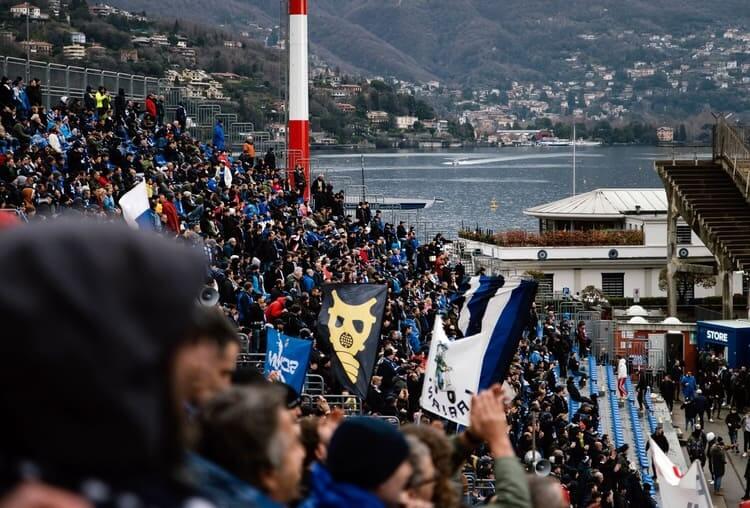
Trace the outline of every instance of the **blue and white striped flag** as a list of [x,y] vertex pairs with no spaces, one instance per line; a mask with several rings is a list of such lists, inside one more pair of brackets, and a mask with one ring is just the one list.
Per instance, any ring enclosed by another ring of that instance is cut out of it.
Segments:
[[459,314],[458,327],[463,336],[469,336],[480,332],[483,328],[485,316],[491,321],[488,325],[492,326],[499,315],[498,311],[501,300],[498,296],[506,291],[501,291],[505,286],[505,279],[501,276],[488,276],[482,275],[471,277],[468,283],[462,285],[460,293],[454,297],[453,303],[459,306]]
[[536,293],[537,283],[529,280],[479,276],[472,278],[464,293],[455,301],[460,307],[458,326],[465,335],[464,339],[449,341],[444,331],[442,318],[437,316],[433,333],[420,403],[424,410],[463,425],[468,425],[471,396],[489,387],[496,382],[502,382],[516,350],[524,328],[528,322],[530,308]]

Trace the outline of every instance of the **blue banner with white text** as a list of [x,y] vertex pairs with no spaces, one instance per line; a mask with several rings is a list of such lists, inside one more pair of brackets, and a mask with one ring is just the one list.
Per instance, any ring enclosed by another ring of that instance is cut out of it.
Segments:
[[267,335],[267,349],[264,372],[266,379],[273,372],[277,372],[279,376],[278,380],[292,387],[299,395],[302,391],[312,349],[312,341],[289,337],[279,333],[276,329],[269,328]]

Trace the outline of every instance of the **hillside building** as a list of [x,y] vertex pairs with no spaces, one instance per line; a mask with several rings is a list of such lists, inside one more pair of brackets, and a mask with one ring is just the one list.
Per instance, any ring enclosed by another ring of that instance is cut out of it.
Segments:
[[41,19],[42,17],[41,9],[27,2],[15,5],[10,8],[10,13],[14,18],[25,17],[27,16],[32,19]]
[[672,142],[674,139],[674,129],[670,127],[662,126],[657,129],[657,138],[659,142]]
[[85,59],[86,55],[86,50],[84,46],[76,44],[69,45],[63,46],[63,57],[67,60],[81,60]]
[[43,41],[38,41],[33,40],[29,41],[24,41],[20,43],[24,48],[28,47],[31,54],[40,55],[51,55],[53,48],[53,44]]
[[70,35],[70,39],[72,44],[76,44],[85,45],[86,43],[86,36],[84,33],[80,32],[72,32]]

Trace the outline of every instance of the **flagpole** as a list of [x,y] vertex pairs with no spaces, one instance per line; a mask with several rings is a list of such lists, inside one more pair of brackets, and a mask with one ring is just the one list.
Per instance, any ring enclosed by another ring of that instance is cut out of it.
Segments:
[[572,147],[573,151],[573,170],[572,193],[574,197],[576,194],[576,128],[575,119],[574,117],[573,130],[573,143]]

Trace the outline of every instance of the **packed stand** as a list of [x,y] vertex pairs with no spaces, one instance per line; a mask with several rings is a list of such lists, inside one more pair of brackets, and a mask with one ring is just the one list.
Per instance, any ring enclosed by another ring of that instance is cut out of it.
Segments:
[[[19,507],[30,491],[37,496],[69,495],[80,505],[121,505],[122,497],[154,506],[179,506],[198,496],[218,506],[463,506],[482,502],[502,506],[633,506],[653,503],[624,451],[598,432],[597,398],[587,397],[579,360],[588,347],[584,326],[547,313],[541,320],[533,308],[504,390],[497,386],[474,397],[469,428],[464,433],[420,410],[419,402],[431,333],[437,314],[442,316],[449,339],[460,339],[457,309],[450,301],[468,275],[460,262],[452,262],[441,234],[423,245],[408,223],[390,224],[364,201],[349,216],[343,198],[321,174],[310,183],[310,200],[305,199],[306,177],[298,166],[291,187],[272,150],[260,155],[249,137],[238,156],[227,151],[222,123],[215,124],[212,143],[203,143],[191,137],[184,108],[178,107],[175,122],[164,123],[164,101],[150,95],[143,105],[126,99],[122,89],[113,99],[105,88],[89,89],[82,98],[65,98],[48,112],[42,106],[39,79],[26,86],[20,78],[0,86],[3,130],[0,137],[0,207],[20,210],[35,226],[9,233],[0,258],[4,320],[27,331],[28,342],[8,345],[3,358],[17,368],[45,372],[26,392],[6,389],[19,386],[20,370],[4,370],[4,406],[18,408],[8,425],[0,456],[4,501]],[[389,289],[376,368],[361,410],[354,411],[332,372],[330,345],[316,339],[322,285],[331,282],[386,284]],[[314,342],[308,373],[323,378],[324,397],[299,396],[251,368],[234,369],[239,352],[265,353],[268,328]],[[118,201],[141,178],[146,182],[150,207],[140,225],[179,242],[148,238],[122,229]],[[535,463],[534,453],[551,460],[551,478],[525,477],[519,462]],[[194,304],[204,284],[215,287],[223,313]],[[22,294],[50,318],[35,320],[16,295]],[[69,216],[112,224],[80,228],[61,220]],[[56,347],[38,354],[48,336],[57,336]],[[576,414],[569,414],[567,397],[581,404]],[[86,348],[98,350],[107,361],[93,360]],[[32,421],[27,440],[13,440]],[[37,443],[43,425],[56,428]],[[238,343],[236,330],[248,337],[247,344]],[[149,381],[135,384],[133,372]],[[326,395],[344,396],[335,404]],[[356,412],[378,418],[349,417]],[[49,267],[65,267],[64,276]],[[128,338],[139,337],[139,350]]]

